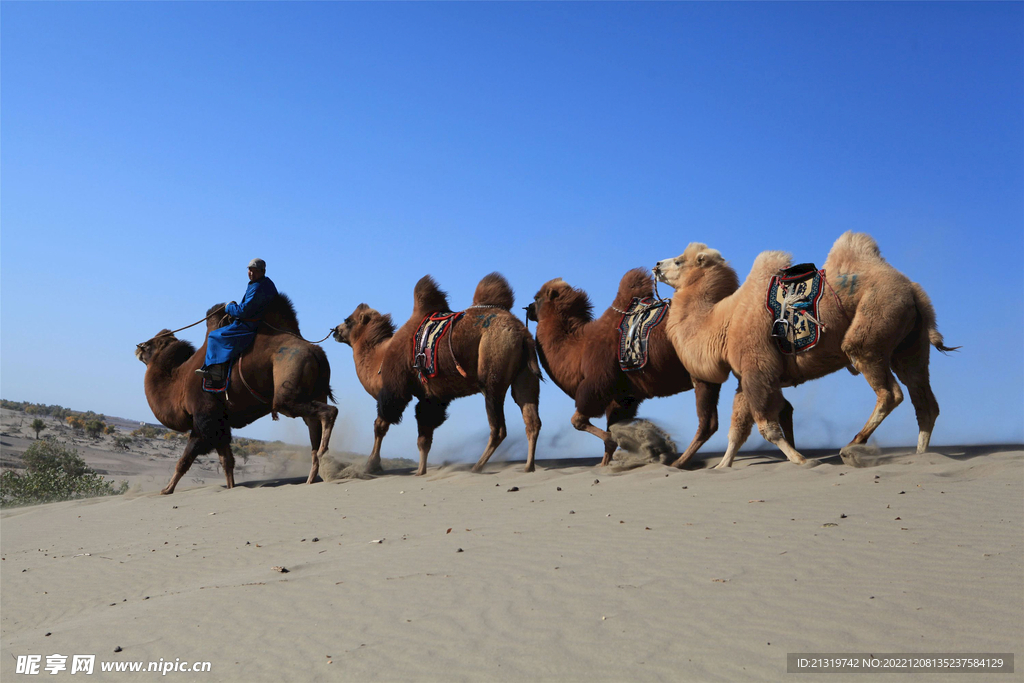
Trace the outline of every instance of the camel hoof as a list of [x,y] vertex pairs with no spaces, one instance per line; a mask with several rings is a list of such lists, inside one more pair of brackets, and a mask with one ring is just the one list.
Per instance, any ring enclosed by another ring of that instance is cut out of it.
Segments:
[[475,465],[471,468],[471,472],[476,473],[480,473],[483,469],[481,465]]
[[720,470],[723,469],[731,468],[731,463],[726,464],[725,462],[721,462],[713,468],[712,469]]
[[529,465],[531,466],[526,466],[523,471],[527,473],[531,473],[535,472],[535,466],[533,465]]
[[168,490],[166,487],[165,489],[161,490],[160,495],[170,495],[174,493],[173,489]]
[[367,473],[371,473],[376,474],[384,472],[380,460],[376,459],[377,460],[368,460],[365,466],[364,471]]

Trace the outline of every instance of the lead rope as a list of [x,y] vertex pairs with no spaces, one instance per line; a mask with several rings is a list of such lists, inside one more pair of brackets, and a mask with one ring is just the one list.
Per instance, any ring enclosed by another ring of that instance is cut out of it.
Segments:
[[314,344],[318,344],[323,342],[333,334],[334,330],[333,328],[329,330],[328,334],[320,340],[314,341],[307,340],[299,334],[278,328],[271,325],[265,321],[260,322],[273,330],[294,336],[308,343]]
[[[242,361],[246,354],[242,354],[237,361],[237,365],[239,377],[243,384],[250,393],[261,402],[268,405],[268,401],[262,397],[254,390],[247,383],[242,372]],[[252,346],[248,349],[251,350]]]
[[837,294],[829,282],[826,274],[824,270],[821,270],[822,277],[825,281],[833,295],[838,305],[840,310],[843,314],[846,319],[848,324],[851,324],[852,322],[843,305]]
[[[448,331],[449,341],[449,349],[457,370],[463,378],[468,378],[468,375],[459,363],[454,352],[452,339],[454,335],[454,326],[457,320],[452,322]],[[472,306],[469,308],[489,307],[491,306]]]
[[218,306],[205,317],[193,323],[169,332],[167,332],[156,335],[153,339],[164,336],[172,335],[178,332],[195,326],[206,321],[219,311],[224,308],[225,304],[222,304]]

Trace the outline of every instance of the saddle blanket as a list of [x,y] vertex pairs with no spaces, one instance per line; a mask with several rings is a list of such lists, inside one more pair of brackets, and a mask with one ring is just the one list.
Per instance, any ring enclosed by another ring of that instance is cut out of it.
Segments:
[[650,297],[642,298],[634,297],[622,317],[618,327],[619,338],[618,357],[620,368],[625,371],[634,371],[642,369],[648,363],[648,343],[651,332],[664,318],[668,310],[668,302],[654,299]]
[[437,362],[437,346],[439,341],[457,320],[463,315],[465,311],[455,312],[446,311],[429,314],[425,317],[417,329],[413,342],[414,366],[418,371],[421,382],[425,385],[427,380],[434,377],[438,374]]
[[817,270],[814,264],[802,264],[783,270],[772,278],[768,286],[765,305],[767,309],[773,316],[772,336],[783,353],[789,355],[809,350],[817,344],[824,328],[819,322],[818,305],[823,292],[822,281],[825,274],[823,270]]

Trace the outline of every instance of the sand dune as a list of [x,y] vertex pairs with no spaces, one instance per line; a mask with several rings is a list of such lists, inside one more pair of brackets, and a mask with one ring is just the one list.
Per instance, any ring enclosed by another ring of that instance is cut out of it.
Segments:
[[[524,475],[519,464],[496,463],[480,476],[461,466],[433,467],[420,479],[404,471],[372,479],[300,485],[297,479],[253,478],[230,492],[216,476],[166,498],[151,492],[9,510],[2,514],[1,676],[10,681],[19,654],[97,654],[97,661],[210,661],[211,673],[169,673],[180,680],[504,681],[779,680],[785,676],[787,652],[1024,652],[1024,451],[1020,448],[940,448],[923,455],[881,453],[856,470],[821,452],[803,468],[781,461],[773,454],[742,454],[732,471],[680,471],[656,464],[617,473],[582,461],[540,461],[538,473]],[[825,680],[870,680],[864,675],[827,675]],[[92,678],[125,680],[126,674],[96,672]]]

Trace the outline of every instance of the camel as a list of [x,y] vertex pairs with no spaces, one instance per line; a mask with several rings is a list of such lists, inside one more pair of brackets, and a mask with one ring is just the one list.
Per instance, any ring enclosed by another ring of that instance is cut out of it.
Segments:
[[[145,390],[150,407],[159,421],[172,430],[189,433],[189,438],[171,481],[160,493],[170,495],[196,457],[217,450],[225,474],[228,489],[234,487],[234,459],[230,446],[232,428],[241,428],[270,413],[276,421],[279,415],[302,418],[308,427],[312,451],[312,466],[307,483],[313,483],[318,473],[320,461],[327,450],[338,409],[326,403],[334,400],[330,387],[330,367],[323,349],[300,338],[293,305],[286,295],[281,294],[270,304],[255,340],[233,365],[226,397],[205,392],[195,371],[204,363],[205,344],[197,351],[191,343],[178,339],[168,330],[163,330],[150,340],[137,345],[136,356],[146,365]],[[211,307],[207,314],[207,332],[227,323],[226,316],[216,314],[224,305]]]
[[506,392],[511,388],[513,398],[522,411],[528,442],[528,455],[525,472],[534,472],[536,445],[541,423],[538,411],[540,371],[534,341],[524,324],[510,312],[515,297],[504,276],[493,272],[478,283],[471,307],[456,321],[437,345],[438,375],[425,381],[421,380],[414,366],[414,338],[421,321],[432,313],[449,310],[448,298],[429,275],[424,277],[415,285],[413,314],[396,333],[390,314],[384,316],[363,302],[334,331],[334,340],[352,346],[357,375],[365,390],[377,400],[378,416],[374,423],[374,445],[367,463],[367,471],[380,471],[381,443],[391,424],[399,423],[405,408],[414,396],[418,399],[415,412],[418,426],[419,465],[416,474],[424,476],[434,430],[447,419],[447,406],[454,399],[479,393],[484,394],[491,434],[484,452],[472,469],[479,472],[506,436],[504,405]]
[[[668,396],[694,389],[699,423],[697,432],[686,451],[672,465],[680,467],[716,432],[718,424],[717,411],[720,383],[693,381],[667,338],[664,321],[651,330],[648,345],[648,362],[642,369],[628,372],[621,369],[618,359],[618,327],[624,311],[634,297],[653,297],[654,279],[642,268],[627,271],[621,279],[616,297],[611,306],[597,319],[593,318],[591,301],[585,291],[572,287],[560,278],[544,283],[527,310],[527,317],[537,322],[536,337],[539,356],[544,368],[555,384],[576,401],[576,410],[571,419],[574,428],[598,436],[604,443],[603,467],[608,465],[619,444],[611,433],[612,425],[633,420],[642,402],[648,398]],[[606,416],[608,431],[602,430],[590,422],[602,414]]]
[[766,293],[772,276],[791,265],[791,255],[776,250],[760,253],[746,281],[739,287],[736,273],[719,252],[702,243],[691,243],[678,258],[659,261],[654,269],[655,277],[676,289],[668,322],[668,333],[681,360],[694,376],[706,381],[724,382],[731,370],[739,379],[726,454],[717,468],[730,467],[740,446],[745,442],[755,421],[762,436],[779,448],[794,464],[806,462],[780,428],[781,388],[812,380],[846,367],[854,374],[862,374],[876,394],[876,406],[866,425],[840,453],[845,463],[856,464],[856,452],[904,396],[892,373],[908,388],[919,424],[918,453],[927,450],[939,408],[929,384],[929,344],[945,353],[956,349],[943,346],[943,336],[937,331],[934,308],[924,290],[885,261],[874,239],[865,233],[846,232],[838,238],[824,262],[825,282],[817,316],[824,328],[817,345],[793,355],[783,355],[772,338],[773,316],[765,309]]

